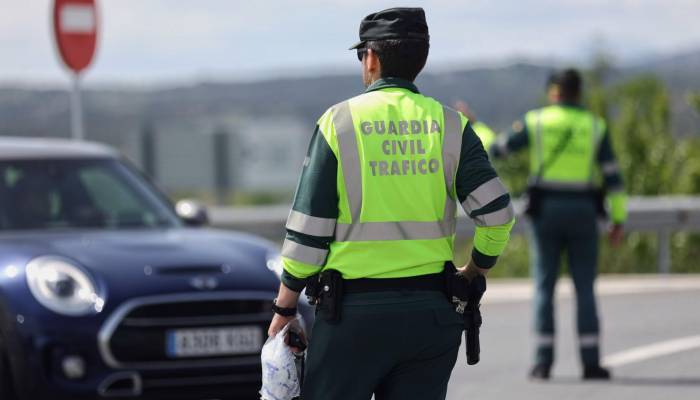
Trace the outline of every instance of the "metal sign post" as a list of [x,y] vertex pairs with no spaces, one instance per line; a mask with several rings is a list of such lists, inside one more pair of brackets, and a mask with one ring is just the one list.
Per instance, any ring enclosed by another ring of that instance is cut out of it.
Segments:
[[72,74],[71,109],[71,126],[72,138],[76,140],[83,140],[85,139],[83,123],[83,115],[81,94],[80,81],[81,77],[78,73]]
[[94,56],[96,46],[98,22],[95,0],[55,0],[53,16],[55,38],[60,56],[66,67],[72,71],[71,112],[71,125],[72,137],[76,140],[84,140],[85,136],[83,121],[83,112],[80,87],[82,73],[90,64]]

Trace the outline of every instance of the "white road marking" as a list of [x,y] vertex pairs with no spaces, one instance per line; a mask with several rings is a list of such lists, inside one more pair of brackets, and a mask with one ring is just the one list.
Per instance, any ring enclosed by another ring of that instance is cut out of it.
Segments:
[[603,365],[611,367],[617,367],[650,359],[694,349],[700,348],[700,335],[659,342],[634,348],[623,351],[606,356],[603,360]]
[[[651,293],[669,293],[683,291],[695,291],[700,290],[700,275],[689,274],[685,275],[611,276],[601,276],[596,283],[596,291],[599,296],[606,296]],[[489,281],[489,287],[484,299],[485,304],[507,303],[528,301],[533,298],[534,290],[532,281],[528,279],[506,280],[494,279]],[[557,285],[557,298],[572,298],[574,291],[573,285],[569,277],[560,279]]]

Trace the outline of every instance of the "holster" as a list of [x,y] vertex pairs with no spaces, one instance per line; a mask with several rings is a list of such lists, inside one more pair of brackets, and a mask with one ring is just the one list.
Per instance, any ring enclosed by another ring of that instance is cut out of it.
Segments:
[[448,300],[454,304],[456,312],[461,314],[464,322],[467,359],[468,365],[473,365],[479,362],[480,358],[480,344],[479,333],[482,322],[482,317],[480,311],[480,302],[486,290],[486,281],[484,276],[480,275],[476,277],[470,282],[460,275],[452,262],[446,262],[444,272]]
[[314,306],[318,304],[321,292],[320,274],[316,274],[307,278],[306,283],[305,294],[310,305],[314,305]]
[[316,309],[316,313],[327,322],[332,323],[340,322],[341,316],[342,301],[344,296],[344,288],[342,274],[336,270],[328,269],[321,272],[318,282],[319,286],[318,303]]

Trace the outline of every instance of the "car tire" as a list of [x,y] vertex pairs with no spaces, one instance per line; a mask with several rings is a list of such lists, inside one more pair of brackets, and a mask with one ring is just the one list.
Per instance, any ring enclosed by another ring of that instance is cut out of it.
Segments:
[[5,400],[18,400],[14,388],[14,386],[9,361],[8,355],[2,333],[0,331],[0,399]]

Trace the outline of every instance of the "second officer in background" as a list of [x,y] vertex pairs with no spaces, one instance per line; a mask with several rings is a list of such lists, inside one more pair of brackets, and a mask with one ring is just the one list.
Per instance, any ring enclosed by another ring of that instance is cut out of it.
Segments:
[[459,111],[467,117],[474,131],[481,141],[485,149],[488,149],[494,142],[496,138],[496,133],[485,123],[477,119],[475,114],[466,102],[459,100],[454,105],[455,110]]
[[[594,292],[594,282],[597,271],[598,243],[598,218],[606,215],[607,200],[611,221],[610,238],[614,245],[622,240],[622,226],[626,219],[626,200],[619,168],[614,155],[605,121],[581,107],[582,80],[578,71],[570,69],[551,76],[546,92],[551,105],[528,112],[522,120],[515,123],[512,132],[490,148],[494,157],[503,157],[525,147],[530,148],[530,177],[528,213],[533,223],[532,264],[536,288],[535,305],[536,352],[534,366],[530,374],[533,379],[548,379],[554,359],[555,330],[553,297],[562,255],[566,252],[569,271],[575,285],[580,355],[584,379],[610,379],[610,373],[600,365],[599,343],[600,339],[599,321]],[[602,174],[602,191],[596,178]]]

